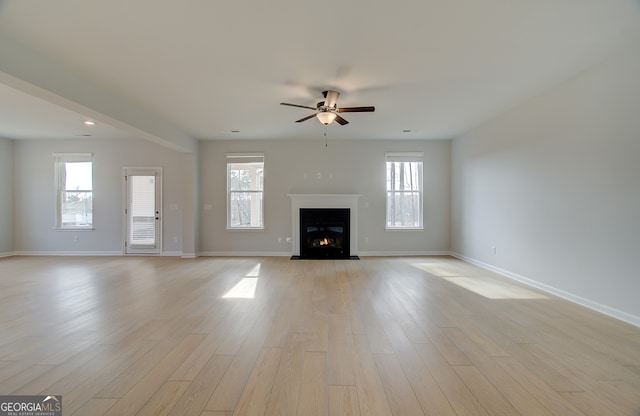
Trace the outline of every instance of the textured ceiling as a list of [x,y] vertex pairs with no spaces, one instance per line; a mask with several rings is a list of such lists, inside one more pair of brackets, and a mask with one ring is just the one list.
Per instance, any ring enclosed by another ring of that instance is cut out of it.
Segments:
[[323,127],[316,119],[294,124],[312,111],[279,105],[280,101],[312,106],[322,99],[321,90],[331,88],[341,91],[338,106],[375,105],[376,113],[344,114],[350,125],[330,124],[326,134],[337,139],[452,138],[606,58],[618,48],[640,39],[640,3],[632,0],[487,0],[307,1],[294,0],[251,1],[63,0],[43,2],[8,0],[0,4],[0,136],[10,138],[76,138],[87,129],[79,122],[86,117],[97,120],[96,137],[141,137],[188,149],[190,139],[309,139],[322,137]]

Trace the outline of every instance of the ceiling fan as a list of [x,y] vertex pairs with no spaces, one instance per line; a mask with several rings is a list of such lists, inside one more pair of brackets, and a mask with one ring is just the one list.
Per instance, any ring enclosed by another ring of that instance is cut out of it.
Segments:
[[336,107],[336,102],[340,94],[338,91],[332,90],[327,90],[322,93],[325,99],[325,101],[318,102],[315,108],[313,107],[295,104],[285,103],[279,103],[282,105],[316,110],[317,112],[296,121],[297,122],[303,122],[316,116],[320,122],[325,125],[331,124],[335,119],[341,126],[350,123],[337,113],[358,112],[375,112],[375,106],[353,107]]

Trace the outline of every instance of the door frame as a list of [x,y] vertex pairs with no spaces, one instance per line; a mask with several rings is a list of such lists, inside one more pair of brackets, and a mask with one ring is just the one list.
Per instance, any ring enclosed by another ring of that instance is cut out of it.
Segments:
[[[163,251],[163,212],[162,208],[163,204],[163,167],[122,167],[122,193],[123,197],[122,215],[122,252],[123,256],[161,256]],[[157,248],[152,251],[145,252],[143,249],[138,252],[128,252],[127,244],[128,238],[128,217],[127,212],[129,201],[127,176],[137,174],[156,174],[156,184],[157,194],[156,196],[158,216],[157,225]]]

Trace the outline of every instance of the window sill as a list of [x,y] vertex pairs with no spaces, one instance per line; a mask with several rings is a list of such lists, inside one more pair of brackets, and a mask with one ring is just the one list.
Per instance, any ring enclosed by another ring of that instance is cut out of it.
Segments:
[[395,228],[393,228],[385,227],[385,230],[388,231],[394,232],[397,231],[423,231],[424,229],[424,227],[405,227],[399,228],[401,227]]
[[227,227],[226,230],[230,232],[262,232],[265,230],[264,227],[241,227],[243,228],[237,227]]
[[69,231],[73,232],[82,231],[93,231],[96,229],[92,227],[55,227],[51,229],[54,231],[60,231],[65,232]]

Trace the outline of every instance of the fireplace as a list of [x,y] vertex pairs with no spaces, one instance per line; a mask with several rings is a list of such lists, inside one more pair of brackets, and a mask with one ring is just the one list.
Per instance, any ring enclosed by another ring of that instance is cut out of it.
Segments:
[[300,208],[299,216],[300,220],[300,258],[313,259],[350,259],[350,208]]
[[[346,223],[345,228],[349,234],[343,234],[342,244],[345,258],[358,259],[358,199],[362,196],[359,194],[289,194],[291,200],[292,226],[291,230],[292,234],[292,258],[297,259],[301,258],[301,249],[303,242],[301,237],[300,214],[303,209],[342,209],[350,214]],[[306,236],[304,242],[306,245]]]

